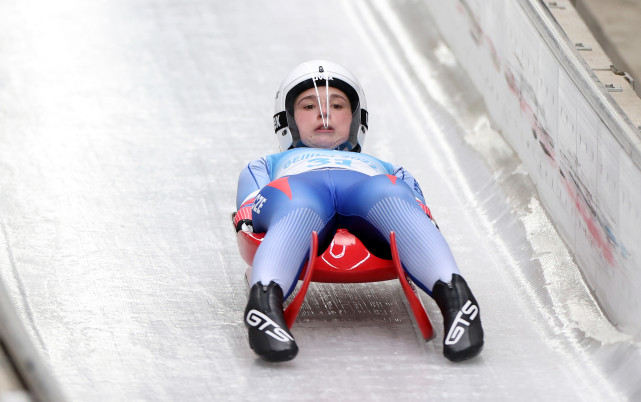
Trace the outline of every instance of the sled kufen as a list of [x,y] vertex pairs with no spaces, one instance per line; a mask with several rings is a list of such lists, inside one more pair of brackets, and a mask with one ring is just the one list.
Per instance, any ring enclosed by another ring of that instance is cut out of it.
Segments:
[[[309,257],[299,279],[302,283],[298,291],[285,309],[284,314],[287,325],[290,329],[296,320],[311,281],[326,283],[359,283],[374,282],[398,279],[411,308],[414,317],[423,337],[426,341],[431,339],[435,336],[433,328],[423,304],[418,294],[418,290],[404,271],[398,253],[394,231],[390,233],[390,243],[391,259],[380,258],[371,253],[360,240],[346,229],[338,229],[329,246],[319,255],[318,250],[318,236],[316,232],[312,233]],[[246,263],[251,267],[255,253],[263,238],[265,233],[256,233],[240,230],[236,232],[239,252]]]

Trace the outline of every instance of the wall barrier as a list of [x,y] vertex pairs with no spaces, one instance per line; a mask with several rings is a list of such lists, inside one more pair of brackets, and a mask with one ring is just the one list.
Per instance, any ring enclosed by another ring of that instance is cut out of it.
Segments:
[[608,318],[620,329],[640,339],[641,335],[641,142],[638,132],[577,52],[543,2],[536,0],[460,0],[456,1],[425,1],[441,34],[483,97],[494,126],[518,154],[535,184],[543,203],[559,231],[573,252],[587,282]]

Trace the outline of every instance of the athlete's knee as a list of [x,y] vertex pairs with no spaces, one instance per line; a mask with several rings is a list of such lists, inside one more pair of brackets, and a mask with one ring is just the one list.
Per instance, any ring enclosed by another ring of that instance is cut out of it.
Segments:
[[412,190],[406,183],[392,175],[378,175],[370,178],[367,182],[368,182],[363,193],[368,199],[375,202],[382,199],[391,197],[409,200],[414,200],[414,196]]

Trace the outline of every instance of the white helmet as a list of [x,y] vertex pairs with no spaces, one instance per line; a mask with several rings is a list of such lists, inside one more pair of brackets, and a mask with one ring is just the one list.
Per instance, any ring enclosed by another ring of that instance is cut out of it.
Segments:
[[361,87],[354,76],[344,67],[336,63],[319,60],[312,60],[299,65],[284,79],[276,95],[275,102],[274,129],[279,142],[280,151],[284,151],[295,147],[304,146],[300,140],[299,132],[294,119],[294,102],[300,93],[308,89],[320,86],[330,86],[341,90],[348,96],[352,111],[352,121],[348,140],[335,149],[357,152],[361,152],[368,127],[368,116],[365,97]]

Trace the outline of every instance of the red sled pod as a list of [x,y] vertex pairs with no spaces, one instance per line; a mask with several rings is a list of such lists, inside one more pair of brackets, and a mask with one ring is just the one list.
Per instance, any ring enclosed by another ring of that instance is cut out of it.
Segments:
[[[398,278],[408,301],[415,319],[424,339],[429,340],[434,337],[434,331],[423,304],[418,295],[418,291],[404,271],[398,254],[394,232],[390,232],[390,244],[392,259],[385,259],[377,257],[368,250],[359,239],[346,229],[338,229],[330,244],[322,254],[318,254],[318,237],[316,232],[312,232],[312,238],[309,257],[305,268],[300,278],[303,282],[298,292],[285,310],[285,318],[289,329],[293,326],[303,302],[310,282],[339,283],[359,283],[383,281]],[[255,253],[263,238],[265,233],[252,233],[241,230],[237,232],[237,242],[240,253],[245,262],[251,267]]]

